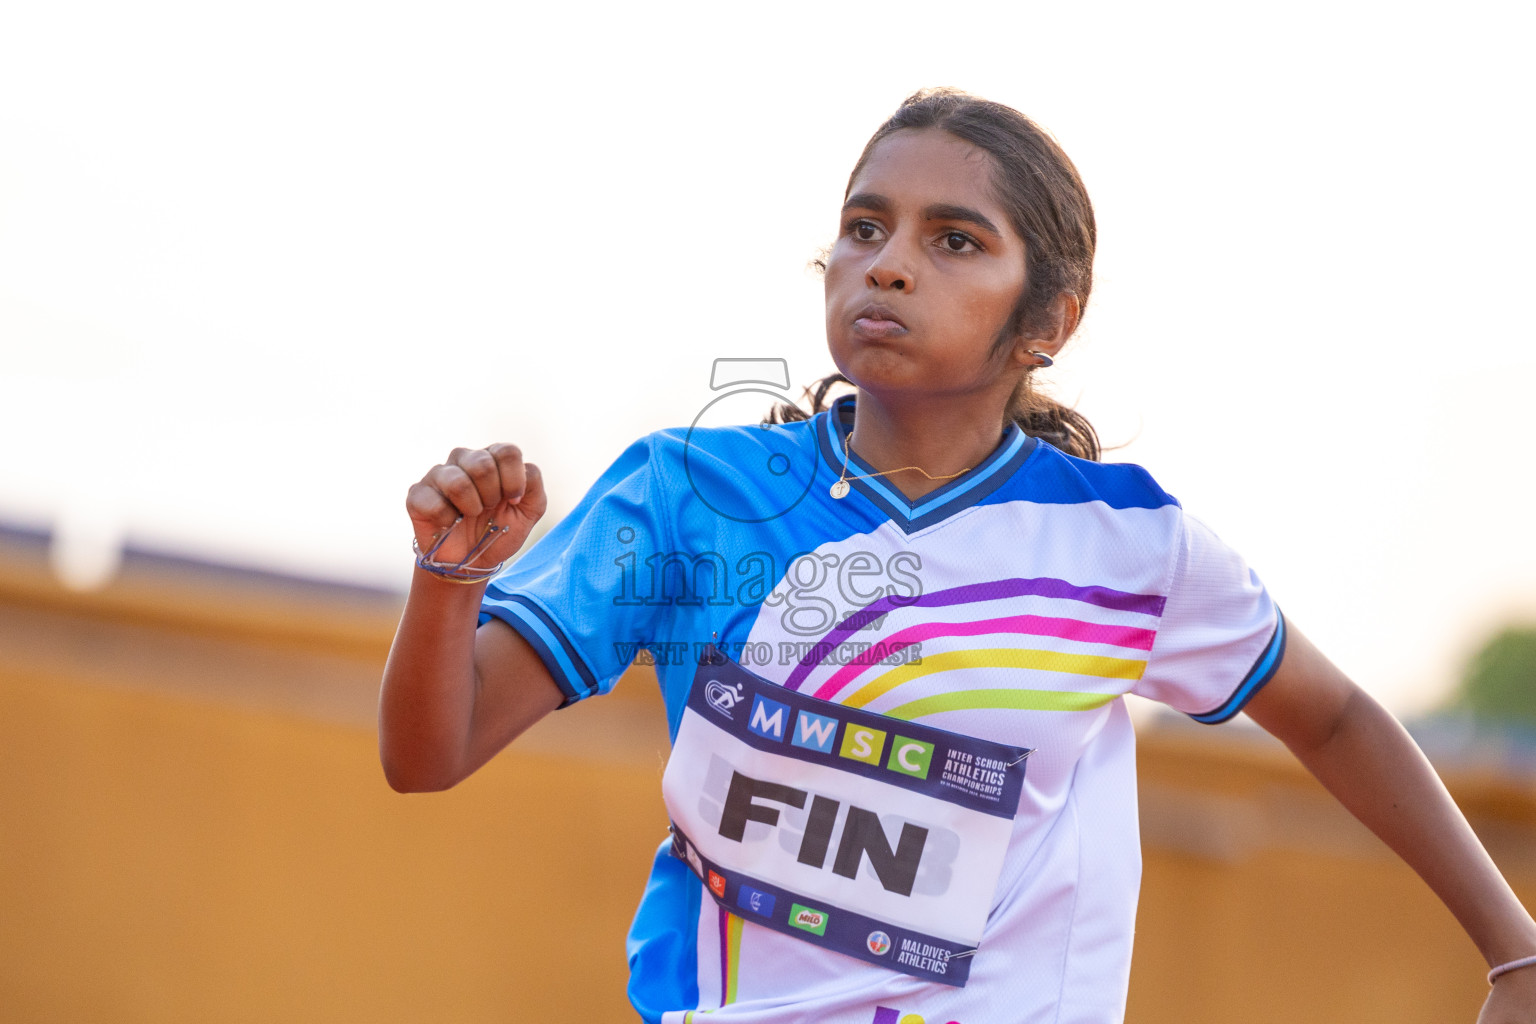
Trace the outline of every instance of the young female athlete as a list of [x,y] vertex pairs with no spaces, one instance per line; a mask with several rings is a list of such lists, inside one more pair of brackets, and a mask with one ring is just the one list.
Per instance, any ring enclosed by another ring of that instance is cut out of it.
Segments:
[[1289,625],[1245,563],[1134,465],[1101,465],[1090,426],[1031,391],[1030,379],[1071,337],[1090,293],[1095,231],[1091,205],[1071,161],[1041,130],[1009,108],[943,90],[912,96],[871,139],[850,178],[836,241],[825,261],[826,325],[831,358],[855,392],[810,416],[750,427],[659,431],[623,452],[573,513],[500,576],[546,508],[540,472],[511,444],[454,452],[408,491],[419,563],[382,685],[381,758],[396,789],[439,790],[461,781],[544,714],[611,687],[637,643],[675,656],[657,658],[674,744],[663,787],[674,833],[660,851],[630,936],[631,1000],[645,1021],[682,1022],[707,1009],[712,1020],[895,1024],[898,1007],[931,1021],[1104,1023],[1123,1019],[1139,871],[1132,735],[1122,695],[1137,692],[1211,723],[1247,711],[1418,872],[1454,913],[1496,973],[1482,1022],[1536,1022],[1536,924],[1516,899],[1405,730]]

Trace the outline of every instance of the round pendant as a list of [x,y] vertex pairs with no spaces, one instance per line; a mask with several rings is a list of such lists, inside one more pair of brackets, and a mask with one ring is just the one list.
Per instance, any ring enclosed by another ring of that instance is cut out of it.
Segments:
[[850,485],[846,480],[840,479],[833,484],[830,488],[830,494],[833,499],[842,499],[850,492]]

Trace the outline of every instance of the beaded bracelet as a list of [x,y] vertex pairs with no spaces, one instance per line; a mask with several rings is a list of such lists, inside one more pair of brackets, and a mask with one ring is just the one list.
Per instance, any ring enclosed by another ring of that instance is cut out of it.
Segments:
[[511,526],[497,526],[493,523],[488,524],[485,532],[468,553],[457,563],[437,562],[433,557],[462,519],[462,515],[436,539],[431,549],[423,554],[416,539],[412,538],[412,550],[416,557],[415,563],[417,567],[447,582],[463,584],[474,584],[489,580],[502,570],[506,561],[491,567],[468,566],[468,564],[492,543],[498,534],[507,531]]
[[1488,984],[1492,985],[1498,977],[1506,973],[1528,966],[1536,966],[1536,956],[1528,956],[1496,966],[1487,975]]

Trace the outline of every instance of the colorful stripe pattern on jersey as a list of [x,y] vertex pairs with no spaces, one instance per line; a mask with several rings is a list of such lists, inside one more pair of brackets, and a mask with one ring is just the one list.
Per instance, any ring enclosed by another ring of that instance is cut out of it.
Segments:
[[[1210,723],[1231,718],[1268,679],[1284,654],[1283,621],[1264,587],[1237,556],[1137,467],[1079,461],[1010,427],[983,464],[911,503],[886,478],[854,479],[845,499],[832,498],[854,409],[846,398],[809,421],[787,425],[658,432],[630,446],[569,515],[489,588],[482,615],[506,621],[533,645],[570,703],[606,691],[638,653],[654,661],[675,736],[700,652],[710,642],[754,674],[810,697],[1033,750],[988,926],[963,990],[924,982],[793,939],[720,910],[688,867],[661,850],[630,935],[631,999],[645,1020],[817,1021],[870,1024],[886,1012],[958,1023],[1121,1020],[1140,871],[1132,733],[1122,697],[1135,692]],[[875,471],[850,452],[848,476]]]

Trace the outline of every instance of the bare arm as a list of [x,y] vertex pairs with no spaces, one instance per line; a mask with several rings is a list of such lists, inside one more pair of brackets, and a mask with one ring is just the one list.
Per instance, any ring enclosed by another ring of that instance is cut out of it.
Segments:
[[[1536,925],[1491,860],[1424,755],[1400,724],[1295,630],[1290,628],[1286,654],[1274,677],[1246,706],[1251,718],[1287,745],[1309,771],[1350,811],[1419,874],[1456,917],[1491,966],[1536,954]],[[1479,1019],[1482,1024],[1536,1022],[1536,966],[1506,974],[1497,981]]]
[[[386,666],[380,696],[379,726],[381,762],[390,785],[401,792],[442,790],[462,781],[518,735],[564,701],[564,697],[533,648],[508,626],[496,620],[476,629],[485,583],[463,584],[446,581],[417,568]],[[455,450],[445,464],[433,468],[408,494],[407,503],[419,547],[426,551],[445,530],[453,529],[436,557],[441,561],[458,561],[491,524],[507,528],[475,561],[487,565],[507,559],[520,548],[546,507],[541,477],[513,445],[495,445],[480,451]]]

